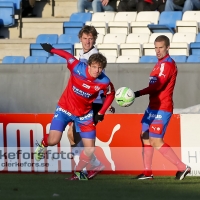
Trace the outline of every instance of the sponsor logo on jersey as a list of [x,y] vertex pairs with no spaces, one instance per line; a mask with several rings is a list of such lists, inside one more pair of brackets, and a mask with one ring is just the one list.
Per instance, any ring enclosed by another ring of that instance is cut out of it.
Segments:
[[149,118],[162,119],[162,115],[157,114],[149,113],[148,119]]
[[85,88],[90,89],[90,86],[84,83],[83,84],[82,86]]
[[71,58],[67,61],[71,64],[76,60],[73,58]]
[[92,95],[92,94],[85,92],[79,89],[74,86],[72,87],[74,92],[77,94],[86,98],[90,98]]
[[99,92],[100,88],[99,86],[95,86],[94,88],[97,92],[98,90]]
[[93,113],[90,113],[82,117],[79,117],[80,120],[86,120],[92,117],[93,117]]
[[[62,109],[64,108],[59,107],[55,110],[58,111],[60,111],[68,115],[69,116],[73,115],[72,114],[66,110]],[[55,114],[54,117],[56,118],[58,115],[59,114]]]
[[157,77],[153,76],[149,77],[149,83],[152,84],[156,82],[157,82]]

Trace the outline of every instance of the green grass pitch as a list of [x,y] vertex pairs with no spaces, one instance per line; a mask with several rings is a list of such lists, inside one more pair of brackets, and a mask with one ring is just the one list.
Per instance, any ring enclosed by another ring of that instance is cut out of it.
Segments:
[[89,181],[71,181],[65,180],[66,177],[70,177],[70,174],[59,174],[55,173],[49,174],[42,174],[38,173],[34,174],[22,173],[19,174],[15,173],[0,173],[0,199],[3,200],[27,200],[31,199],[36,200],[46,200],[53,199],[72,200],[76,199],[87,200],[102,200],[106,199],[111,200],[144,200],[142,199],[151,200],[196,200],[200,200],[200,177],[186,177],[183,181],[175,180],[172,176],[164,177],[155,177],[154,180],[139,180],[133,179],[135,176],[123,175],[107,175],[101,174]]

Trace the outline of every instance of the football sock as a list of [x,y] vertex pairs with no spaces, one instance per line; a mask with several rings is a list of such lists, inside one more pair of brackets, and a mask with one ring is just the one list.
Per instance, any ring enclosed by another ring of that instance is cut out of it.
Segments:
[[164,143],[160,148],[159,151],[162,155],[172,163],[177,166],[178,170],[182,171],[186,169],[186,165],[179,159],[172,149],[168,144]]
[[90,162],[91,158],[92,157],[87,157],[89,156],[85,155],[84,151],[82,151],[79,158],[79,162],[76,168],[76,171],[80,171],[85,167],[86,167],[89,162]]
[[45,147],[48,147],[48,136],[50,135],[46,134],[45,135],[42,141],[42,145]]
[[93,153],[91,159],[90,164],[93,166],[99,166],[100,164],[100,162],[94,154]]
[[154,148],[150,145],[148,145],[144,144],[143,151],[143,157],[144,167],[145,169],[143,173],[147,176],[151,176],[152,174],[151,165],[152,167],[152,161],[154,150]]

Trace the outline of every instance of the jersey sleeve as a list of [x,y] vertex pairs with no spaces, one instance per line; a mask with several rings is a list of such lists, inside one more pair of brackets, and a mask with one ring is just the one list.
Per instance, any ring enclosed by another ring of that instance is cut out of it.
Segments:
[[113,84],[110,82],[106,89],[105,88],[104,93],[106,96],[105,100],[101,109],[99,112],[101,114],[105,114],[106,111],[109,107],[113,101],[115,96],[115,90]]
[[175,64],[167,62],[163,63],[162,62],[164,70],[157,76],[157,81],[155,83],[149,84],[149,86],[148,87],[143,89],[138,92],[140,92],[140,96],[148,94],[152,94],[159,91],[167,84],[170,77],[171,77],[172,73],[176,67]]
[[76,59],[73,55],[66,51],[58,49],[53,48],[51,51],[51,53],[57,54],[58,55],[66,59],[67,61],[67,67],[71,72],[72,70],[80,61]]

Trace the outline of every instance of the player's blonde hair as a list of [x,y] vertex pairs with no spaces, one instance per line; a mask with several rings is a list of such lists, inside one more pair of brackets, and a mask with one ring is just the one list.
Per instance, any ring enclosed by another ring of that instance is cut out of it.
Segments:
[[92,63],[97,63],[101,65],[103,69],[105,69],[107,64],[107,60],[105,56],[104,56],[100,53],[95,53],[93,54],[89,57],[88,64],[89,65],[91,66]]

